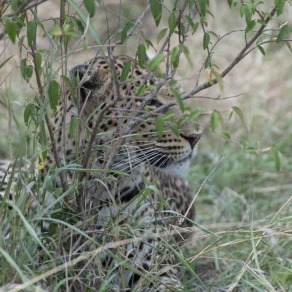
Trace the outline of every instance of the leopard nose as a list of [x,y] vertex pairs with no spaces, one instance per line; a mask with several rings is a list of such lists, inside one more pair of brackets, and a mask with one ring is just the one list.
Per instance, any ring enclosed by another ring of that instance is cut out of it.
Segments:
[[188,141],[192,149],[194,148],[194,147],[200,139],[202,135],[202,132],[198,132],[198,133],[189,134],[189,135],[180,134],[181,137]]

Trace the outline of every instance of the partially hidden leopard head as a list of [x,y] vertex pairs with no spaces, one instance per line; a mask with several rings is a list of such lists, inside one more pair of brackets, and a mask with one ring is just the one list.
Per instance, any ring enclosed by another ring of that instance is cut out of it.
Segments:
[[[71,100],[79,110],[78,114],[83,120],[83,133],[87,132],[86,142],[94,130],[96,134],[93,151],[96,151],[99,165],[111,162],[107,167],[127,172],[131,169],[138,168],[142,165],[147,165],[164,170],[171,173],[177,173],[188,167],[191,159],[195,154],[195,147],[202,134],[196,131],[194,124],[188,121],[182,123],[179,127],[179,133],[173,130],[173,125],[177,122],[182,120],[183,114],[177,105],[166,108],[167,104],[176,102],[175,97],[171,94],[169,89],[163,89],[157,90],[157,86],[161,80],[154,77],[152,72],[138,66],[134,59],[124,56],[120,56],[111,61],[108,57],[97,57],[85,63],[76,66],[70,70],[71,81],[77,93],[75,97],[71,96]],[[159,115],[163,125],[161,132],[157,133],[158,126],[157,119]],[[170,118],[166,118],[166,113],[170,113]],[[161,113],[159,109],[163,109]]]

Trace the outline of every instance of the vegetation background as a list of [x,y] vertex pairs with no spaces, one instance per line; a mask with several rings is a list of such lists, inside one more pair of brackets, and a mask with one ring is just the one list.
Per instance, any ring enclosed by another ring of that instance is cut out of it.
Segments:
[[[219,86],[215,86],[200,93],[200,97],[192,100],[194,106],[202,108],[205,114],[200,121],[204,130],[204,135],[200,142],[197,156],[188,174],[189,179],[196,201],[197,223],[206,229],[195,227],[195,236],[185,243],[189,259],[204,285],[198,284],[197,290],[230,291],[237,286],[242,291],[292,291],[292,161],[291,157],[292,141],[292,61],[291,52],[284,43],[277,44],[269,43],[264,46],[265,56],[257,49],[248,54],[230,73]],[[32,133],[23,125],[23,110],[35,94],[35,85],[32,81],[28,83],[21,77],[19,67],[21,58],[26,55],[25,49],[20,53],[17,45],[12,43],[8,38],[3,38],[0,44],[1,59],[0,126],[1,135],[0,146],[0,158],[13,158],[23,155],[36,155],[37,149],[27,143]],[[246,26],[245,19],[239,16],[238,5],[230,8],[227,1],[210,1],[210,11],[214,14],[207,16],[208,30],[220,35],[233,31],[227,37],[221,40],[214,53],[214,61],[220,70],[226,67],[245,43],[244,30]],[[126,22],[139,16],[145,7],[147,1],[110,1],[96,1],[96,12],[91,21],[99,39],[104,40],[110,30],[124,27]],[[200,69],[206,58],[206,52],[202,47],[203,31],[199,28],[195,34],[187,38],[186,45],[189,50],[192,66],[182,56],[176,75],[177,80],[187,90],[193,87]],[[85,38],[88,45],[73,36],[69,46],[72,52],[68,59],[68,68],[93,57],[100,48],[92,36]],[[49,32],[58,26],[54,18],[58,19],[60,1],[46,1],[38,6],[38,15]],[[168,14],[164,12],[160,26],[156,28],[151,12],[142,22],[142,33],[158,48],[163,40],[156,41],[162,29],[168,26]],[[135,35],[122,44],[116,47],[114,53],[134,56],[137,47],[143,38],[140,34]],[[55,67],[60,66],[61,60],[56,57],[60,52],[57,48],[52,48],[47,38],[39,30],[37,37],[37,50],[49,50]],[[274,20],[273,26],[277,27],[292,19],[292,10],[288,0],[282,15]],[[201,81],[208,80],[210,72],[204,69],[201,75]],[[165,11],[173,6],[176,1],[164,1]],[[7,262],[3,258],[0,262],[0,271],[6,269]],[[178,36],[171,38],[171,46],[178,45]],[[155,52],[151,47],[147,53],[150,57]],[[274,1],[268,1],[263,6],[270,6]],[[38,274],[35,270],[32,277]],[[213,42],[215,37],[211,35]]]

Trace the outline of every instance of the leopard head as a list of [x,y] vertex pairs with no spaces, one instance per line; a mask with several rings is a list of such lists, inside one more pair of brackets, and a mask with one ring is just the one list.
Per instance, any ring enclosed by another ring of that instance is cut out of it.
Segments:
[[[82,133],[87,133],[87,137],[81,141],[88,141],[88,136],[94,129],[96,135],[94,145],[95,149],[98,153],[97,157],[99,165],[106,163],[110,157],[112,163],[111,168],[128,172],[132,169],[147,165],[172,173],[179,173],[188,166],[196,151],[196,145],[201,136],[200,132],[195,131],[194,125],[190,122],[184,122],[180,127],[179,133],[172,130],[172,125],[182,119],[182,113],[177,105],[167,108],[170,103],[174,103],[175,99],[169,90],[156,90],[156,85],[161,81],[146,69],[139,67],[134,60],[128,57],[121,56],[112,61],[106,57],[98,57],[86,63],[75,66],[70,72],[71,80],[77,92],[76,96],[71,98],[83,121],[83,128]],[[162,133],[157,133],[156,117],[170,112],[171,119],[165,119]]]

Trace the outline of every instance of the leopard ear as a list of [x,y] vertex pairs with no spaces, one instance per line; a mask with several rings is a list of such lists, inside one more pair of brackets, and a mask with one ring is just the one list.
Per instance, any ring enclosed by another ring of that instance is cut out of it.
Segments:
[[81,103],[82,104],[91,99],[95,92],[99,90],[103,82],[102,77],[103,76],[99,76],[98,70],[96,71],[91,64],[79,64],[81,65],[77,65],[70,70],[70,78],[73,86],[76,91],[77,95],[81,98],[79,99]]
[[85,88],[91,90],[97,90],[104,84],[106,80],[111,79],[111,72],[109,68],[105,68],[94,63],[90,62],[91,63],[86,63],[78,65],[77,65],[70,70],[70,78],[73,85],[74,86],[81,88]]
[[88,81],[92,78],[93,73],[90,65],[86,64],[81,64],[73,67],[70,71],[70,78],[72,83],[74,87],[81,87]]

